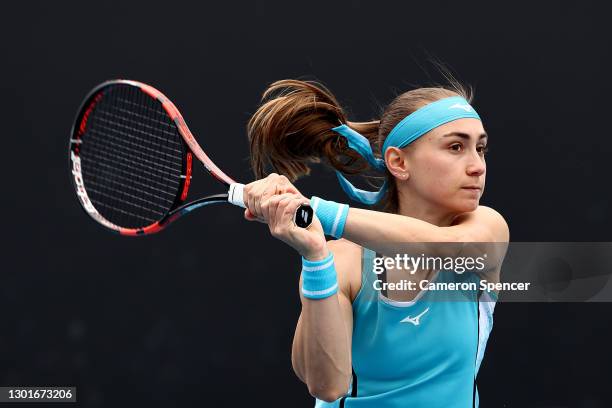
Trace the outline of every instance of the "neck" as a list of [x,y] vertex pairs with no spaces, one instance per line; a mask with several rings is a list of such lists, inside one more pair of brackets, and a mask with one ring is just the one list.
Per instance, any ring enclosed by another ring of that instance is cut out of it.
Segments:
[[401,191],[399,193],[399,199],[398,214],[407,216],[421,220],[440,227],[451,226],[453,221],[457,216],[458,214],[454,212],[434,206],[430,203],[419,199],[404,197]]

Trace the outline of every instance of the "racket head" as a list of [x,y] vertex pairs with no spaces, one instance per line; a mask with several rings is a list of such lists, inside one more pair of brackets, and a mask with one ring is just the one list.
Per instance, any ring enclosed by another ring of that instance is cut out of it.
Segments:
[[186,141],[193,138],[177,108],[161,92],[150,86],[136,81],[124,80],[111,80],[98,85],[86,96],[77,113],[70,135],[69,151],[71,179],[81,206],[90,217],[109,230],[125,235],[142,235],[159,231],[169,222],[180,215],[180,205],[186,200],[191,178],[193,154]]

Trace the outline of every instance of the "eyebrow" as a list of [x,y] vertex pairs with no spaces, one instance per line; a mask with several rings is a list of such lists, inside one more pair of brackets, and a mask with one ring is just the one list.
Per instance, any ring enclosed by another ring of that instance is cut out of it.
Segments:
[[[451,133],[444,134],[442,137],[442,138],[452,136],[457,136],[463,139],[469,140],[470,139],[470,135],[465,133],[459,132],[449,132]],[[485,133],[482,133],[478,138],[479,140],[484,139],[488,139],[488,135],[485,131]]]

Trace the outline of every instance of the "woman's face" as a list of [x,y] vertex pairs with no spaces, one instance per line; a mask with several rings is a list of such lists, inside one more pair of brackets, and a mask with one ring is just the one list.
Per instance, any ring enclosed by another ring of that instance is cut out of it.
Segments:
[[486,168],[485,155],[487,143],[487,137],[481,121],[476,119],[468,118],[463,118],[441,125],[421,137],[406,148],[402,149],[406,154],[406,161],[409,176],[406,183],[412,191],[425,200],[437,206],[461,213],[473,211],[477,208],[485,186]]

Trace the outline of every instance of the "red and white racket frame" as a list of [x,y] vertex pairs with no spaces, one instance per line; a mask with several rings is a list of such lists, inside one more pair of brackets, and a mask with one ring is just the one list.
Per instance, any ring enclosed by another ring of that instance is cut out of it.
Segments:
[[[133,236],[152,234],[160,231],[171,222],[192,210],[205,205],[216,203],[230,203],[244,207],[242,200],[242,184],[238,183],[219,169],[198,144],[175,105],[161,92],[149,85],[136,81],[119,79],[104,82],[93,89],[85,98],[79,110],[72,129],[69,146],[70,162],[72,179],[79,201],[84,209],[93,219],[109,229],[122,235]],[[80,155],[80,145],[85,132],[89,115],[102,97],[104,90],[112,85],[126,85],[138,88],[159,102],[175,124],[187,147],[187,151],[183,163],[177,196],[171,210],[160,220],[141,228],[126,228],[118,226],[105,218],[100,214],[88,197],[82,175]],[[205,167],[212,176],[230,188],[229,194],[219,194],[206,197],[196,200],[186,205],[180,206],[187,198],[191,180],[193,159],[194,155]]]

